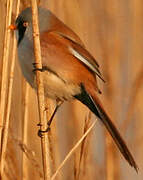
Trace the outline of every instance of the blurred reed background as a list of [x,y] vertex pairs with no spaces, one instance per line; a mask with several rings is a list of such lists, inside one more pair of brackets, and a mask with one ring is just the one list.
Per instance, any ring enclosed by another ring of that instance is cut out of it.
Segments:
[[[101,71],[106,80],[106,83],[99,82],[102,93],[100,97],[108,113],[112,118],[127,143],[129,148],[133,154],[139,167],[138,175],[128,164],[123,158],[99,121],[97,121],[95,126],[70,158],[64,165],[57,175],[56,180],[102,180],[122,180],[126,179],[135,180],[139,180],[143,179],[143,145],[142,141],[143,137],[143,108],[143,49],[142,51],[143,44],[143,23],[142,19],[143,15],[143,1],[139,0],[122,0],[118,1],[108,0],[59,0],[40,0],[39,3],[53,12],[79,35],[88,50],[90,51],[100,64]],[[3,177],[4,180],[18,180],[22,179],[27,180],[33,179],[36,180],[43,179],[40,138],[37,135],[39,118],[36,93],[25,81],[22,76],[17,59],[14,71],[14,77],[8,77],[4,88],[6,103],[4,118],[5,119],[7,112],[8,80],[13,78],[13,87],[11,100],[12,104],[10,112],[10,120],[8,132],[8,142],[5,154],[5,163]],[[67,154],[88,128],[95,118],[92,114],[90,118],[89,110],[77,102],[70,102],[63,105],[59,111],[52,126],[49,134],[51,166],[51,173],[54,173]],[[7,13],[6,8],[7,0],[0,0],[0,20],[1,24],[0,33],[0,82],[2,79],[2,61],[4,42],[4,36],[6,31],[5,24]],[[30,5],[30,1],[26,0],[20,0],[20,11]],[[12,22],[15,22],[16,5],[16,1],[14,1],[12,16]],[[8,66],[8,73],[11,69],[11,51],[9,51]],[[0,127],[2,132],[3,123],[0,121]],[[9,49],[11,50],[13,39]],[[1,88],[2,90],[2,83],[0,83]]]

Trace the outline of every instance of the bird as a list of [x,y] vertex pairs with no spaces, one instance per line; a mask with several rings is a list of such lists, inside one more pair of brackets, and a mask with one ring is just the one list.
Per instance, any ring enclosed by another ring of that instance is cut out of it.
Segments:
[[23,75],[28,82],[32,88],[36,89],[35,73],[36,69],[42,72],[44,88],[45,97],[52,98],[50,99],[56,100],[57,104],[54,113],[48,123],[49,127],[55,114],[63,102],[76,99],[89,108],[102,123],[108,131],[123,156],[132,167],[138,172],[138,167],[134,159],[125,142],[121,136],[119,132],[109,116],[104,109],[102,104],[98,97],[98,95],[102,93],[98,86],[97,82],[97,78],[104,82],[105,81],[100,71],[99,65],[95,58],[89,52],[85,47],[82,41],[74,31],[72,30],[58,18],[49,10],[42,7],[38,7],[39,28],[40,32],[41,58],[42,56],[42,68],[40,69],[32,68],[35,66],[34,55],[33,39],[32,32],[32,11],[30,6],[21,12],[17,18],[14,24],[10,26],[10,29],[17,30],[16,35],[18,43],[18,57],[20,65]]

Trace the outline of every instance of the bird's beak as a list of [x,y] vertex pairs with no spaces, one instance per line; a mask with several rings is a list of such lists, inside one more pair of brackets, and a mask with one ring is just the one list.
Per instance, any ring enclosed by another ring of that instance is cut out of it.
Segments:
[[17,28],[17,26],[13,24],[12,24],[7,28],[11,30],[16,30]]

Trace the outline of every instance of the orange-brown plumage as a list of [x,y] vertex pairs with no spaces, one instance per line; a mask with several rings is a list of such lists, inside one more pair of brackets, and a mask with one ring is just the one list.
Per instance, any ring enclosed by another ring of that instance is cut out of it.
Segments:
[[[46,32],[41,35],[41,49],[43,61],[43,66],[46,66],[48,60],[48,67],[56,72],[62,79],[68,83],[72,83],[77,84],[83,83],[87,86],[93,87],[95,91],[97,90],[96,77],[93,73],[70,53],[69,48],[71,45],[69,41],[61,36],[60,36],[54,32]],[[46,35],[46,39],[45,37]]]

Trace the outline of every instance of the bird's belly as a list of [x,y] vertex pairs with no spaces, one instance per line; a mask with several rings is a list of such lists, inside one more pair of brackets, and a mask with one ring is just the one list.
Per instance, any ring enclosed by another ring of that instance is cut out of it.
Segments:
[[51,72],[47,71],[45,71],[41,74],[43,74],[43,80],[44,86],[45,96],[53,99],[68,100],[73,98],[73,96],[80,93],[80,86],[76,84],[70,83],[68,83],[64,81],[59,77]]

